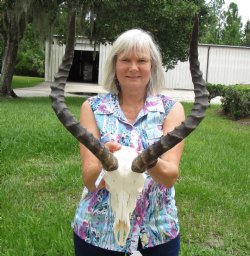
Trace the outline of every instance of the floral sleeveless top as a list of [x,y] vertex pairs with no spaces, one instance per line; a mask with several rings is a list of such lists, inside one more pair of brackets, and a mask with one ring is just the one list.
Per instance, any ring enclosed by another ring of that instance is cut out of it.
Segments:
[[[151,247],[162,244],[172,239],[176,238],[179,233],[179,225],[177,215],[177,210],[175,204],[175,192],[174,187],[168,189],[157,183],[147,174],[147,176],[143,191],[138,195],[136,207],[131,217],[130,221],[131,229],[125,246],[120,246],[116,243],[113,231],[113,226],[114,218],[110,203],[110,194],[105,188],[92,192],[88,192],[81,200],[78,206],[74,219],[72,223],[72,227],[77,235],[88,243],[105,249],[130,253],[137,250],[139,236],[141,240],[143,248]],[[139,151],[145,149],[151,144],[159,139],[162,135],[163,121],[175,103],[166,96],[161,95],[153,96],[149,96],[146,100],[143,108],[132,125],[127,121],[125,116],[120,108],[117,95],[111,94],[105,94],[92,97],[88,99],[94,114],[100,133],[102,144],[111,141],[115,141],[123,145],[132,147]]]

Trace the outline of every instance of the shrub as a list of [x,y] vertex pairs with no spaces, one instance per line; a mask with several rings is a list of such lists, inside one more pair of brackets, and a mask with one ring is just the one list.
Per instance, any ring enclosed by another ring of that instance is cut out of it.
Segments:
[[237,86],[231,86],[226,88],[228,89],[224,91],[224,95],[222,99],[222,105],[221,105],[224,112],[224,113],[237,120],[241,118],[250,117],[250,86],[246,86],[242,85],[241,86],[235,85]]
[[15,72],[14,70],[15,75],[28,76],[39,77],[43,77],[44,75],[44,50],[36,35],[34,31],[34,29],[31,24],[28,24],[24,34],[24,37],[21,42],[18,53],[15,68]]
[[39,77],[43,77],[44,75],[44,61],[42,57],[33,50],[28,50],[19,53],[17,59],[17,63],[15,67],[15,74],[18,75],[26,76]]
[[225,94],[225,91],[227,87],[225,85],[219,84],[213,84],[207,83],[207,89],[209,93],[209,102],[214,98],[218,96],[222,96],[222,98]]

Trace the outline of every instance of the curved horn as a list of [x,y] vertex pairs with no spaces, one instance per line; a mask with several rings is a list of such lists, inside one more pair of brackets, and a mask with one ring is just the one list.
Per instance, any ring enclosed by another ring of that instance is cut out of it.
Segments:
[[109,150],[101,144],[99,140],[94,137],[94,136],[81,126],[80,122],[70,113],[66,105],[64,97],[64,90],[69,73],[72,63],[74,54],[75,34],[75,19],[76,13],[73,11],[70,19],[68,35],[65,52],[62,63],[59,68],[59,70],[54,79],[55,79],[54,85],[51,86],[51,92],[50,97],[52,101],[52,106],[58,118],[66,128],[77,140],[88,148],[101,162],[105,170],[110,171],[116,170],[118,168],[118,164],[117,160]]
[[161,137],[161,139],[150,146],[137,157],[133,160],[132,167],[132,171],[136,172],[141,173],[157,162],[157,158],[164,153],[172,148],[190,134],[199,124],[205,116],[205,109],[209,106],[208,97],[209,93],[206,89],[206,83],[202,77],[202,73],[199,68],[200,64],[198,58],[198,15],[195,18],[190,46],[190,54],[189,56],[190,68],[192,79],[194,85],[195,99],[194,105],[190,114],[185,120],[182,124],[177,127],[171,132],[166,135]]

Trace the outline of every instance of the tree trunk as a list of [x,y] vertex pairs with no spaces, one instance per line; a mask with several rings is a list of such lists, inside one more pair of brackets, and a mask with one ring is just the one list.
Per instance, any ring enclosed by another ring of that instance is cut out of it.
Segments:
[[4,48],[4,52],[3,59],[1,74],[0,83],[0,95],[4,96],[5,97],[12,96],[12,92],[14,93],[11,87],[14,70],[17,54],[18,46],[18,42],[15,40],[7,40],[6,45]]
[[1,74],[0,81],[0,96],[5,97],[17,97],[11,86],[14,73],[14,70],[16,62],[17,55],[19,44],[21,40],[23,37],[24,31],[26,26],[25,17],[21,17],[19,20],[14,14],[8,16],[8,20],[7,29],[4,36],[4,50],[3,54]]

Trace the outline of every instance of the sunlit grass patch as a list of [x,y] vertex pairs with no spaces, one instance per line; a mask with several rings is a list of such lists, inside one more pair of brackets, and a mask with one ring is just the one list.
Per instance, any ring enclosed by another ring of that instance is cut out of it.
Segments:
[[13,76],[12,84],[12,88],[14,89],[21,88],[32,87],[44,81],[44,78],[39,77],[35,77],[19,76]]

